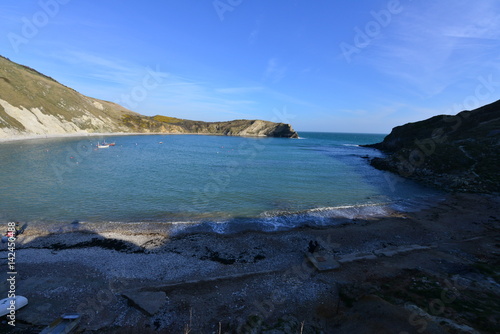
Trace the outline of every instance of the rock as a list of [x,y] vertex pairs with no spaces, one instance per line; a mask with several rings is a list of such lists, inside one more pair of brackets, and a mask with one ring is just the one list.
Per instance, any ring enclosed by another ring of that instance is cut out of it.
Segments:
[[471,111],[463,111],[454,116],[440,115],[418,122],[405,124],[394,128],[388,136],[380,143],[363,146],[378,149],[385,152],[389,156],[371,159],[371,165],[378,169],[394,172],[404,177],[413,179],[445,190],[488,193],[500,191],[500,176],[497,169],[500,163],[500,100],[493,103]]
[[[160,125],[169,131],[174,131],[177,133],[187,133],[208,134],[234,136],[272,137],[298,138],[298,134],[292,129],[291,125],[283,123],[277,123],[260,120],[238,120],[223,122],[206,122],[177,119],[172,120],[172,117],[159,116],[155,116],[148,121],[152,122],[156,122],[160,124],[152,124],[146,125],[154,128]],[[139,121],[136,117],[135,121]]]
[[158,312],[166,303],[166,296],[165,292],[161,291],[157,292],[145,291],[129,291],[122,294],[140,309],[152,316]]

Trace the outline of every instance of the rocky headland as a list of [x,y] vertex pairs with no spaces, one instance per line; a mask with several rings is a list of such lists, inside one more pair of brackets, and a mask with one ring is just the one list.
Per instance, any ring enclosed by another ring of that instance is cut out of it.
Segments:
[[144,116],[127,109],[115,103],[87,97],[47,76],[31,68],[13,62],[6,58],[0,56],[0,139],[8,139],[65,135],[104,133],[140,133],[230,135],[235,136],[259,136],[297,138],[298,135],[289,124],[257,120],[239,120],[224,122],[205,122],[188,120],[164,116]]
[[386,157],[371,159],[371,165],[379,169],[390,171],[405,177],[413,179],[428,185],[451,191],[459,191],[489,193],[500,192],[500,100],[490,104],[471,111],[463,111],[454,116],[446,115],[435,116],[426,120],[395,127],[387,137],[380,143],[365,146],[376,148],[386,153]]

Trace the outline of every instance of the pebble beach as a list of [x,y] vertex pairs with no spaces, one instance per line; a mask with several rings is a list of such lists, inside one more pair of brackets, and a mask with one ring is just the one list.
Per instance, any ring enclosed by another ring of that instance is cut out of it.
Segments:
[[[418,332],[415,318],[409,318],[417,308],[428,333],[444,333],[452,328],[458,333],[483,333],[488,328],[498,328],[500,287],[495,272],[499,262],[499,198],[492,195],[450,194],[444,201],[421,211],[365,220],[357,220],[331,227],[319,228],[304,227],[282,232],[243,232],[234,234],[198,233],[168,235],[160,223],[130,225],[86,223],[29,226],[16,240],[17,293],[29,298],[29,304],[17,312],[17,327],[8,329],[13,333],[36,333],[64,312],[78,312],[83,316],[79,329],[83,333],[182,333],[188,328],[197,333],[232,333],[236,332],[291,333],[302,329],[304,333],[336,333],[375,332],[373,326],[379,326],[388,332]],[[337,270],[320,272],[305,258],[310,240],[318,241],[322,253],[339,261],[340,266]],[[456,283],[458,296],[445,308],[447,312],[434,313],[424,306],[439,299],[446,280]],[[485,295],[489,306],[477,307],[486,315],[480,318],[470,315],[480,311],[457,309],[456,300],[468,305],[472,302],[484,303]],[[413,295],[415,282],[423,285],[421,294]],[[383,310],[383,315],[363,311],[366,307]],[[4,282],[1,293],[5,295],[7,286]],[[365,320],[359,321],[360,312]]]

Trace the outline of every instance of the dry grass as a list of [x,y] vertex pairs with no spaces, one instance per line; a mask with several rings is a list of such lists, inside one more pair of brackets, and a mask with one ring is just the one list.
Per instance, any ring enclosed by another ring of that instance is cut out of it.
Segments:
[[187,324],[185,325],[183,333],[185,334],[189,334],[191,332],[192,328],[192,321],[193,311],[191,307],[190,311],[189,324]]

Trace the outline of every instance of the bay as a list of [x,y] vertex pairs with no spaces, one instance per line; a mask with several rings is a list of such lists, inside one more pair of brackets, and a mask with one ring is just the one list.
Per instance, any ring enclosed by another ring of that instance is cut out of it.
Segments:
[[323,225],[334,223],[334,219],[343,218],[348,219],[389,214],[391,210],[409,210],[420,207],[438,199],[441,193],[387,173],[376,170],[368,164],[366,157],[381,156],[380,152],[357,145],[380,142],[385,135],[332,133],[311,133],[303,132],[300,139],[183,135],[151,135],[106,137],[107,142],[116,142],[116,146],[98,150],[96,145],[100,137],[62,138],[0,143],[0,219],[4,221],[20,221],[34,223],[53,222],[62,223],[77,220],[84,222],[121,222],[126,223],[149,222],[171,223],[178,227],[187,224],[191,228],[214,230],[222,233],[243,228],[271,230],[291,228],[302,224]]

